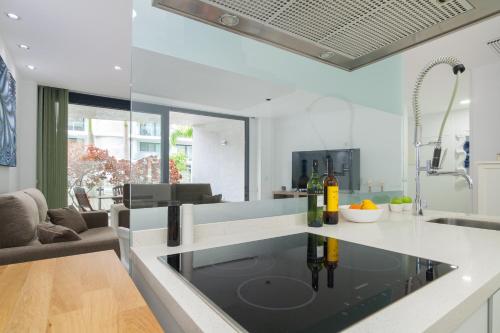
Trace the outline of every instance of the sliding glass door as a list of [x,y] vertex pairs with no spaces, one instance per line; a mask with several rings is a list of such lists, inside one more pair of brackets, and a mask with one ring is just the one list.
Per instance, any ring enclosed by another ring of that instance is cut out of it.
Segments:
[[[113,202],[113,195],[119,187],[130,180],[130,148],[129,133],[130,121],[129,112],[121,110],[76,104],[69,104],[68,113],[68,204],[85,209],[107,209]],[[86,194],[89,201],[88,203],[82,203],[83,199],[78,197],[78,193]]]
[[245,124],[245,120],[212,115],[208,116],[198,113],[191,113],[171,111],[169,120],[170,138],[170,147],[169,156],[174,165],[170,169],[170,183],[184,183],[205,184],[209,185],[213,200],[218,201],[217,195],[222,201],[245,201],[245,165],[246,161]]
[[[133,101],[132,106],[131,122],[141,124],[142,136],[135,138],[133,130],[131,135],[132,154],[131,158],[132,164],[149,150],[153,165],[154,177],[149,179],[139,175],[138,171],[132,170],[131,176],[136,183],[202,184],[210,189],[205,192],[219,197],[222,201],[241,201],[248,200],[248,153],[248,131],[249,122],[248,118],[140,102]],[[215,200],[218,198],[211,198],[207,200]]]
[[146,184],[168,183],[203,184],[210,189],[207,193],[226,201],[239,201],[248,200],[248,118],[176,108],[155,104],[134,102],[131,107],[127,101],[75,94],[70,96],[68,116],[68,205],[83,208],[76,193],[84,193],[89,201],[85,209],[109,209],[113,203],[120,203],[124,183]]

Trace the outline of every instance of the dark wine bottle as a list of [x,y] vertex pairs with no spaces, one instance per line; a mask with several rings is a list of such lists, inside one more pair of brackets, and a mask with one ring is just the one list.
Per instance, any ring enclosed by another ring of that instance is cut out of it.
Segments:
[[325,224],[333,225],[338,223],[339,215],[338,217],[339,197],[339,188],[337,179],[334,175],[333,168],[333,161],[329,156],[327,159],[327,177],[323,180],[324,203],[324,209],[322,219]]
[[324,237],[312,234],[308,234],[307,259],[307,265],[312,275],[312,286],[313,290],[318,291],[319,289],[319,273],[322,269],[324,264]]
[[319,164],[317,160],[313,160],[313,168],[312,172],[311,177],[307,184],[308,202],[308,207],[307,218],[308,226],[313,227],[321,227],[323,224],[323,217],[322,219],[324,201],[322,185],[319,178],[318,168]]
[[325,252],[325,266],[327,270],[327,288],[334,288],[334,272],[338,265],[339,256],[338,253],[338,240],[334,238],[327,237],[326,241]]

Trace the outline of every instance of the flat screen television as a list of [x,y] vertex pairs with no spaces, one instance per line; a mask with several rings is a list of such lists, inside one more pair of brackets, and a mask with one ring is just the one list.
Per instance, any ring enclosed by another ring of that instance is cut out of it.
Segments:
[[332,160],[334,173],[339,183],[339,190],[352,192],[360,189],[360,149],[334,149],[330,150],[306,151],[292,152],[292,187],[301,191],[305,191],[307,182],[310,177],[312,170],[312,164],[313,160],[319,160],[319,172],[320,176],[326,176],[327,170],[327,166],[326,162],[329,156]]

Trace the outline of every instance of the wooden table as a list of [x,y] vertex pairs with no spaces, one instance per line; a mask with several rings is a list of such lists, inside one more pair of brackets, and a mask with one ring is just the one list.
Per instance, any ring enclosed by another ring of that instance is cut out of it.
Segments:
[[163,332],[159,324],[113,251],[104,251],[86,254],[0,266],[0,332],[151,332]]

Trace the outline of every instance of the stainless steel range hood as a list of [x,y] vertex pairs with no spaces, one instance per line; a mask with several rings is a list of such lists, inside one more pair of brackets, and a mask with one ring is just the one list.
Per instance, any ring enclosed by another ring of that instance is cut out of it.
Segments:
[[259,40],[346,70],[353,70],[379,60],[413,46],[496,14],[500,12],[500,0],[153,0],[153,6],[173,12],[252,38]]

